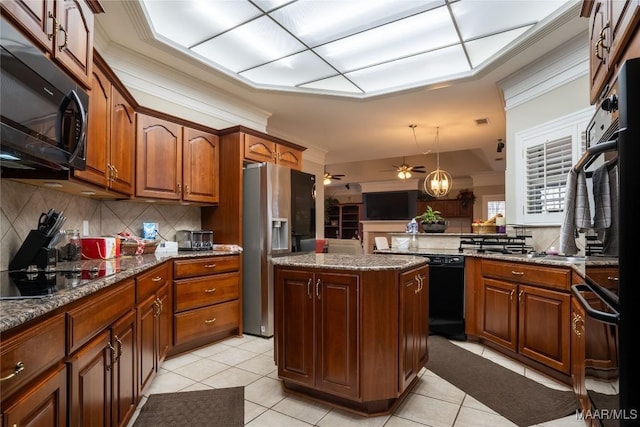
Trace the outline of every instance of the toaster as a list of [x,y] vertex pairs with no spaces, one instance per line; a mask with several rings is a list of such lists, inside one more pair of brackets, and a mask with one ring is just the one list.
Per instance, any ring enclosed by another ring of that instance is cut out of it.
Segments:
[[201,250],[213,250],[213,231],[205,230],[180,230],[176,232],[176,239],[178,246],[178,250],[190,250],[194,251]]

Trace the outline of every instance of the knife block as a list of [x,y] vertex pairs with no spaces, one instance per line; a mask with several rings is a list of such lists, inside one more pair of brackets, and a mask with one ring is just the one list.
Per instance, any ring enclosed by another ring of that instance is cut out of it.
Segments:
[[9,270],[18,270],[25,269],[28,265],[36,264],[39,268],[43,268],[50,264],[51,256],[50,252],[53,251],[54,256],[54,260],[53,264],[55,264],[55,250],[48,249],[47,246],[51,239],[41,232],[37,230],[31,230],[23,243],[9,265]]

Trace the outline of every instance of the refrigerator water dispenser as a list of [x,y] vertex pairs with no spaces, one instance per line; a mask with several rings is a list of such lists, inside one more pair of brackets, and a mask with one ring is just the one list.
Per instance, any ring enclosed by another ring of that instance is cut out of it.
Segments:
[[289,226],[287,218],[272,218],[272,229],[271,250],[289,250]]

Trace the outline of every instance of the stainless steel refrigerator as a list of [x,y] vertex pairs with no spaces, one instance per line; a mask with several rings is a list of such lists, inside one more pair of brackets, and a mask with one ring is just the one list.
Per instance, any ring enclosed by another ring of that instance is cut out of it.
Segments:
[[301,242],[310,243],[315,237],[315,222],[314,175],[308,174],[270,163],[246,164],[243,173],[243,328],[245,333],[260,336],[269,337],[273,336],[274,322],[274,310],[273,303],[274,295],[273,272],[271,261],[273,257],[287,255],[301,250]]

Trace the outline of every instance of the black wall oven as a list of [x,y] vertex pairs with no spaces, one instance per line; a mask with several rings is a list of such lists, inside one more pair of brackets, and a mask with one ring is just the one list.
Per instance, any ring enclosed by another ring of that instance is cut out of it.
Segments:
[[602,101],[587,129],[588,150],[575,167],[582,169],[591,164],[596,157],[602,154],[611,160],[617,158],[617,202],[617,206],[612,204],[612,213],[617,215],[611,221],[617,221],[617,247],[613,250],[618,253],[617,274],[597,274],[596,262],[587,262],[585,268],[585,283],[571,288],[588,315],[584,322],[585,344],[585,384],[591,407],[588,416],[601,426],[625,426],[640,425],[640,352],[636,343],[640,321],[640,269],[637,264],[637,237],[638,223],[635,202],[640,192],[640,58],[627,61],[622,65],[608,97]]

